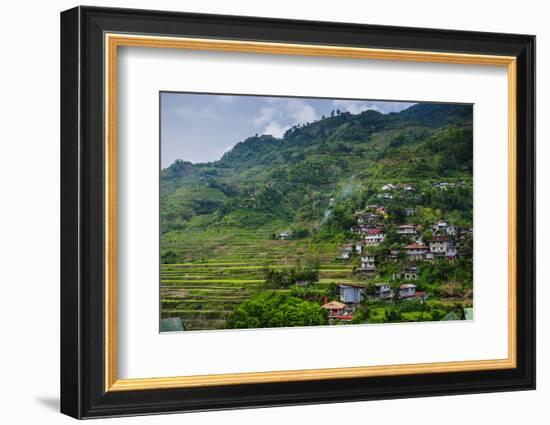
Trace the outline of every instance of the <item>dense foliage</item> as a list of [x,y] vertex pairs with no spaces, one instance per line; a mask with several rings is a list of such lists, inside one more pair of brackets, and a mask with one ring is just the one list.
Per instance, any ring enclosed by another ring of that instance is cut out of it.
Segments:
[[[323,240],[342,239],[347,236],[338,230],[347,226],[351,220],[346,211],[367,199],[374,186],[385,179],[396,179],[428,182],[443,178],[472,178],[472,107],[459,105],[418,104],[404,111],[385,115],[374,111],[368,111],[358,114],[342,113],[302,126],[294,126],[280,139],[265,135],[251,137],[237,144],[218,161],[202,164],[194,164],[179,160],[161,172],[161,230],[163,234],[184,231],[196,217],[209,216],[221,225],[228,224],[261,226],[275,219],[280,219],[307,232],[319,230],[320,224],[326,224],[319,238]],[[422,199],[415,200],[416,204],[427,208],[457,211],[458,215],[471,210],[471,192],[467,188],[448,192],[428,191]],[[335,198],[336,205],[329,217],[325,217],[331,196]],[[399,211],[401,200],[394,200],[395,211]],[[471,220],[471,216],[462,216],[462,220]]]
[[327,311],[318,305],[318,304],[285,294],[276,292],[262,292],[252,297],[240,305],[229,317],[227,321],[227,327],[235,329],[303,326],[324,325],[328,323]]

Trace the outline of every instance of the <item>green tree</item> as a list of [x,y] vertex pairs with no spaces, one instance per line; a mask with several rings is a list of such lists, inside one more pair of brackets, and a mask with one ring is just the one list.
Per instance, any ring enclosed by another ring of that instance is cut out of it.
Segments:
[[303,326],[322,325],[328,324],[328,315],[327,311],[317,304],[290,295],[277,292],[262,292],[255,295],[248,300],[239,305],[230,315],[227,320],[227,327],[231,329],[262,328]]

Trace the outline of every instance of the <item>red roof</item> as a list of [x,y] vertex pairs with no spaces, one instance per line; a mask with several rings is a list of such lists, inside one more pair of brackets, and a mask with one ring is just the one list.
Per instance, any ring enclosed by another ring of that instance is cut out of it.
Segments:
[[383,230],[381,229],[368,229],[366,233],[370,235],[382,234],[383,232]]
[[438,242],[444,242],[449,240],[449,238],[445,236],[436,236],[430,239],[432,240],[429,241]]
[[351,320],[353,319],[353,315],[343,315],[339,316],[335,316],[332,318],[336,318],[342,320]]

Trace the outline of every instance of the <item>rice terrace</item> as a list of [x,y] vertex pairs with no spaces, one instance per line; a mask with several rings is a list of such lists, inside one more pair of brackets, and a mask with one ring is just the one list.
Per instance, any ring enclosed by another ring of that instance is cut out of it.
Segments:
[[473,318],[473,200],[472,105],[354,101],[250,96],[224,96],[165,92],[161,96],[161,149],[163,161],[161,172],[161,319],[168,322],[175,320],[183,331],[458,320]]

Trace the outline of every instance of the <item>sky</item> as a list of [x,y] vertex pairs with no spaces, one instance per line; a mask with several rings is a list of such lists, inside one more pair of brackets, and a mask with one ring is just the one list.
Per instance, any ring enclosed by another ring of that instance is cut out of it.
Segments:
[[367,110],[375,110],[382,113],[397,112],[409,107],[415,103],[388,101],[350,100],[306,98],[205,94],[161,92],[161,167],[166,168],[177,159],[198,163],[215,161],[219,159],[237,143],[256,134],[265,134],[280,138],[286,130],[295,125],[319,120],[323,116],[330,116],[332,110],[347,111],[354,114]]

